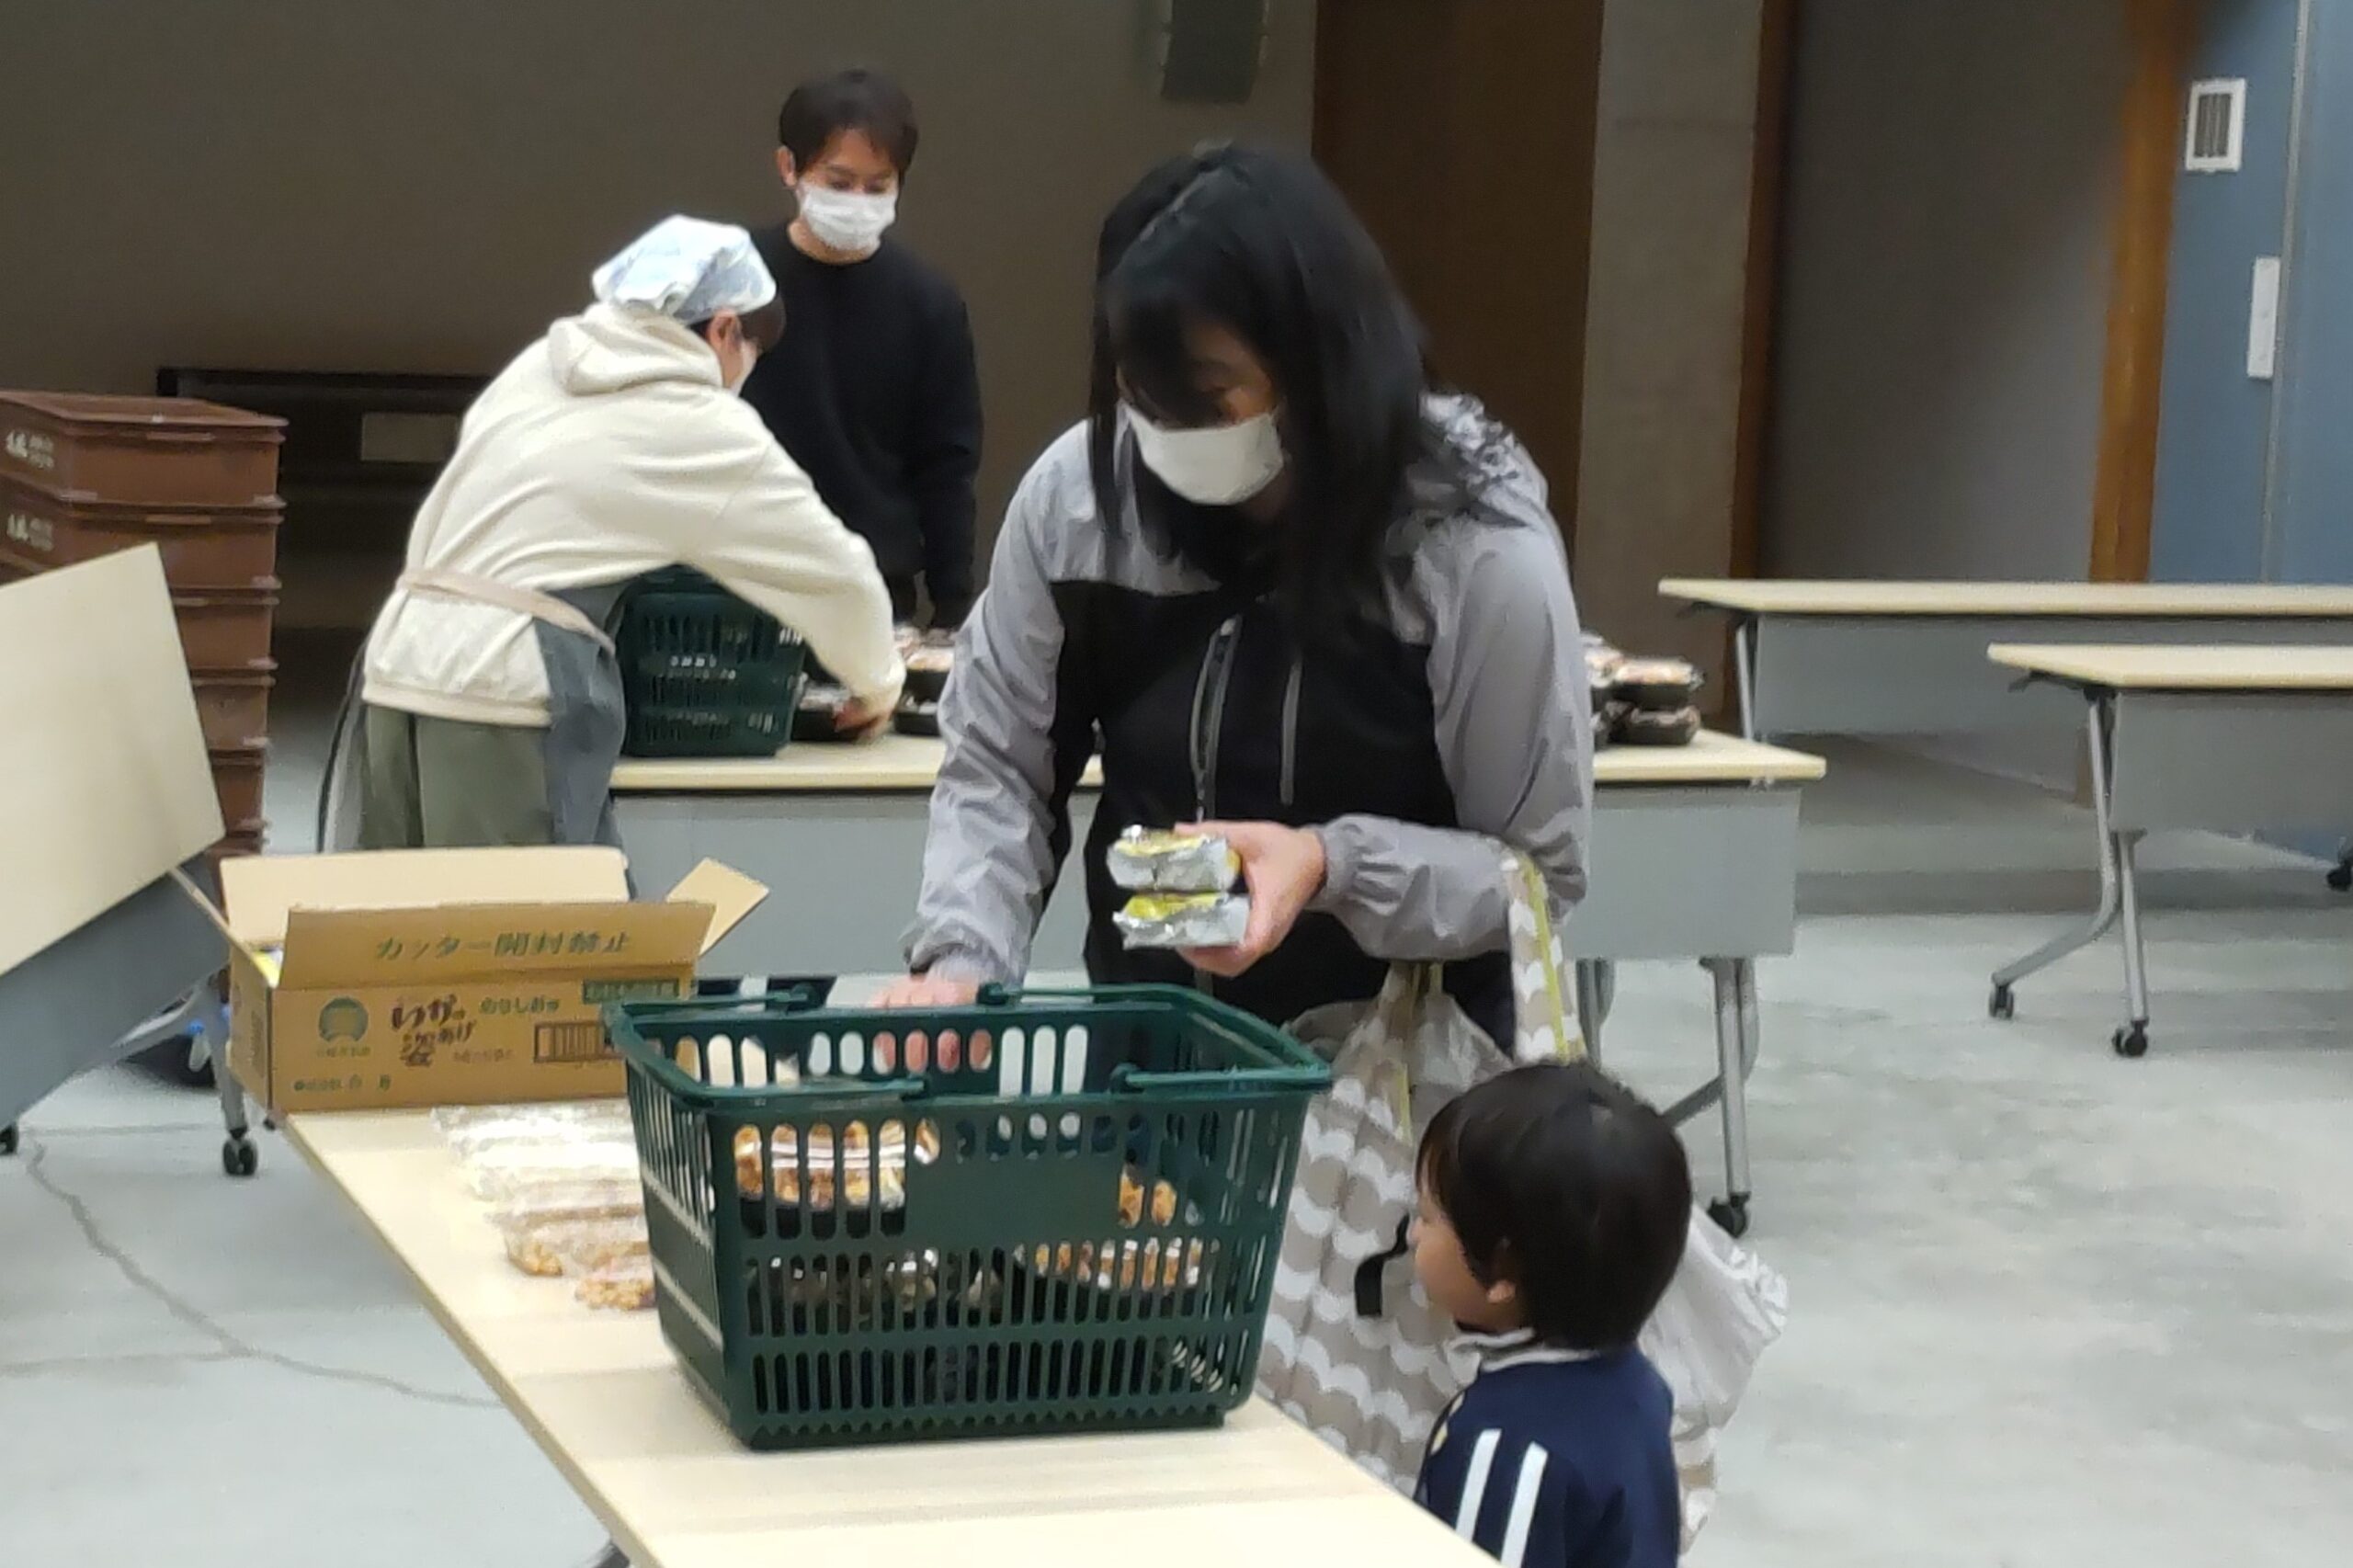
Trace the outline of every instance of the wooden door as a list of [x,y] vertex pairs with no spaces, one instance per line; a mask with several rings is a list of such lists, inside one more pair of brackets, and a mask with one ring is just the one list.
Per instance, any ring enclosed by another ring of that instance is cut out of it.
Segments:
[[1327,0],[1319,7],[1314,152],[1370,228],[1429,331],[1435,364],[1442,378],[1481,398],[1526,441],[1547,476],[1556,517],[1570,529],[1577,483],[1601,0]]

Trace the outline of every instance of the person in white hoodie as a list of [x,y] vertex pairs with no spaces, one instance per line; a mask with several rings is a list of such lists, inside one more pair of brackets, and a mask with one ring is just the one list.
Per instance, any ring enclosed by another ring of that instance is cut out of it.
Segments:
[[616,842],[608,790],[625,727],[619,667],[604,623],[627,582],[662,567],[688,564],[800,633],[856,699],[844,727],[870,733],[888,717],[903,684],[889,595],[869,546],[825,507],[807,476],[736,392],[783,324],[773,279],[745,229],[673,216],[595,273],[595,305],[554,324],[492,382],[464,418],[455,454],[415,520],[403,574],[368,641],[355,756],[361,848]]

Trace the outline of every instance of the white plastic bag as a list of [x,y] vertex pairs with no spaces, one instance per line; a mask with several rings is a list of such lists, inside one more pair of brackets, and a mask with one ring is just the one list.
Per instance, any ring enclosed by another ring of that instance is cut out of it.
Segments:
[[[1391,1282],[1385,1312],[1371,1320],[1358,1313],[1353,1285],[1365,1260],[1395,1248],[1399,1223],[1413,1206],[1413,1164],[1419,1133],[1447,1101],[1512,1065],[1426,974],[1400,971],[1374,1004],[1323,1009],[1295,1023],[1293,1033],[1334,1059],[1339,1082],[1311,1112],[1260,1370],[1259,1391],[1392,1485],[1409,1489],[1430,1426],[1469,1371],[1444,1345],[1445,1330],[1408,1276]],[[1758,1358],[1781,1334],[1788,1310],[1785,1281],[1694,1208],[1682,1263],[1637,1344],[1668,1384],[1674,1402],[1672,1438],[1683,1495],[1682,1546],[1688,1550],[1715,1505],[1717,1435],[1738,1405]],[[1512,960],[1518,1027],[1511,1057],[1522,1062],[1582,1059],[1586,1050],[1566,977],[1571,972],[1538,869],[1526,857],[1506,851],[1503,869],[1512,892]]]
[[1714,1507],[1717,1436],[1736,1409],[1759,1358],[1782,1332],[1787,1317],[1787,1287],[1781,1277],[1695,1209],[1691,1215],[1683,1261],[1637,1344],[1667,1382],[1674,1400],[1673,1444],[1682,1492],[1682,1542],[1687,1552]]

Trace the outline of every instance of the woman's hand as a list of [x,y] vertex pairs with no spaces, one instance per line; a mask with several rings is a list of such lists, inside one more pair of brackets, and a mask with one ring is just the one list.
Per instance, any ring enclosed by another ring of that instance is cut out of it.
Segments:
[[976,1003],[981,987],[980,982],[949,975],[908,975],[886,986],[870,1004],[873,1008],[892,1010],[911,1010],[965,1007]]
[[1322,836],[1312,831],[1267,823],[1202,824],[1194,831],[1223,838],[1240,858],[1252,908],[1243,942],[1232,948],[1193,950],[1183,955],[1195,967],[1218,977],[1233,978],[1246,971],[1286,940],[1302,912],[1323,890],[1328,868]]
[[852,699],[840,710],[835,720],[835,731],[847,739],[862,744],[879,738],[891,725],[893,709],[891,704],[871,702],[862,699]]

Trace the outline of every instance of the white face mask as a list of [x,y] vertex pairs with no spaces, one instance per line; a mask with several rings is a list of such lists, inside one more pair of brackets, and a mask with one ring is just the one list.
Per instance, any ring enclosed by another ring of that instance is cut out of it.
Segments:
[[837,190],[804,184],[798,189],[800,214],[815,238],[833,250],[861,255],[876,248],[895,220],[896,193],[870,194]]
[[1201,506],[1233,506],[1258,494],[1282,472],[1285,459],[1272,412],[1230,425],[1199,428],[1171,427],[1154,423],[1131,406],[1126,410],[1142,461],[1176,494]]

